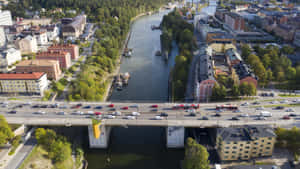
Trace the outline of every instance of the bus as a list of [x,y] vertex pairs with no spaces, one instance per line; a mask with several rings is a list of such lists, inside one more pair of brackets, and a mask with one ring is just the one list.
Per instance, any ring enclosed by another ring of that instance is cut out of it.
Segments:
[[237,110],[238,108],[238,106],[236,105],[217,105],[216,108],[216,110],[224,110],[222,109],[231,110]]

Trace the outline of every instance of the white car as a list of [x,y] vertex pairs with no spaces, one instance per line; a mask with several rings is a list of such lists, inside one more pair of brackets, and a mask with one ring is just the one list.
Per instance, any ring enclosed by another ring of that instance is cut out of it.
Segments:
[[250,116],[246,113],[247,114],[241,114],[240,117],[248,117]]
[[250,103],[246,102],[242,104],[240,105],[242,106],[248,106],[249,104]]
[[155,119],[158,120],[162,120],[164,118],[160,116],[155,116]]
[[283,100],[279,103],[288,103],[290,101],[286,100]]
[[83,115],[84,113],[80,111],[76,111],[71,114],[78,115]]
[[113,112],[112,115],[117,116],[121,116],[123,114],[119,111],[115,111],[117,112]]
[[133,120],[137,119],[136,118],[136,116],[126,116],[126,119]]
[[272,104],[278,104],[279,102],[275,100],[276,101],[269,102]]
[[107,115],[106,118],[109,119],[115,119],[116,116],[111,115]]
[[290,108],[285,111],[287,112],[293,112],[295,111],[291,108]]
[[41,114],[42,115],[47,113],[44,111],[38,111],[33,114]]
[[195,113],[197,111],[194,109],[188,109],[187,112],[191,113]]
[[135,116],[139,116],[141,114],[138,112],[132,112],[132,115]]
[[87,111],[86,115],[87,114],[90,115],[94,115],[94,112],[92,111]]

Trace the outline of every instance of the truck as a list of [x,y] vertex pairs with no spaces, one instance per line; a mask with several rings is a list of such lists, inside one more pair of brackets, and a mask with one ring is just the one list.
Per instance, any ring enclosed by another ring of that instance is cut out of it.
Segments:
[[271,113],[267,111],[261,111],[260,116],[267,117],[272,117],[272,113]]

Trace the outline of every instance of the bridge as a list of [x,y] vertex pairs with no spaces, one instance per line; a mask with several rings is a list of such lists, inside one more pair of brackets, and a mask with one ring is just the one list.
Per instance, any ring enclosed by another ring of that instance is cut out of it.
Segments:
[[[278,126],[295,125],[300,124],[300,106],[293,107],[293,116],[285,110],[279,110],[269,107],[264,110],[271,112],[273,116],[260,119],[260,111],[257,110],[256,105],[251,104],[247,106],[239,106],[239,111],[231,111],[227,110],[217,113],[216,109],[216,103],[203,104],[197,109],[173,109],[174,103],[159,103],[155,104],[147,103],[97,103],[86,102],[82,103],[48,102],[40,102],[28,103],[20,101],[8,101],[10,102],[0,104],[0,114],[4,115],[9,123],[14,124],[22,124],[30,126],[88,126],[89,134],[90,146],[96,148],[106,148],[108,144],[109,136],[111,128],[117,126],[157,126],[166,128],[167,143],[167,147],[184,147],[184,128],[189,127],[198,127],[202,128],[209,127],[231,127],[247,125],[270,125],[274,127]],[[273,106],[269,101],[260,100],[260,106]],[[111,113],[118,111],[122,113],[112,118]],[[168,115],[157,119],[156,117],[163,112]],[[139,116],[133,116],[131,112],[140,112]],[[293,106],[294,102],[290,99],[287,104]],[[101,116],[97,115],[93,115],[93,112],[101,112]],[[185,104],[178,104],[175,106],[189,106]],[[232,104],[240,105],[240,102],[232,102]],[[98,124],[93,123],[93,119],[98,120]],[[283,118],[283,116],[289,116],[290,119]],[[131,119],[128,116],[137,118]],[[63,114],[58,112],[64,112]],[[196,106],[197,104],[192,105]]]

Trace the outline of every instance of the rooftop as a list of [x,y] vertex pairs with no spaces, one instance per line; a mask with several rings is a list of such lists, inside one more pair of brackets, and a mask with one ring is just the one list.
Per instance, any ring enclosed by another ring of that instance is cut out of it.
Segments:
[[22,61],[15,66],[51,66],[60,62],[56,60],[43,60],[37,59],[35,60],[26,60]]
[[280,167],[273,165],[240,165],[238,166],[232,166],[228,168],[230,169],[280,169]]
[[31,73],[0,73],[0,80],[37,80],[41,78],[45,73],[43,72],[33,72]]

